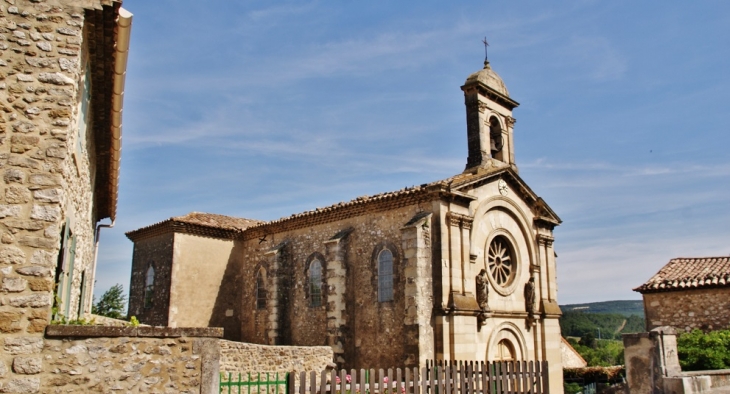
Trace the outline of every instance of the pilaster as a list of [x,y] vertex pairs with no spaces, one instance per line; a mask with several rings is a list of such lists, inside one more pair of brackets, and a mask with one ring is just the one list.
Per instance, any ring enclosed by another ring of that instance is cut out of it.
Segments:
[[288,266],[286,256],[286,243],[281,243],[265,254],[269,264],[270,270],[266,279],[268,292],[267,303],[268,316],[266,328],[267,342],[270,345],[279,345],[286,342],[284,326],[288,315]]
[[431,260],[431,213],[424,212],[416,215],[401,229],[402,239],[402,247],[404,254],[404,273],[405,317],[404,322],[406,334],[406,367],[424,366],[427,359],[433,359],[435,347],[433,330],[431,324],[433,305],[433,290]]
[[345,364],[344,337],[346,330],[346,302],[345,298],[346,290],[347,267],[346,263],[347,245],[348,235],[352,232],[352,228],[340,232],[324,243],[326,248],[326,265],[327,269],[326,276],[327,291],[326,296],[327,304],[326,308],[327,320],[327,331],[328,345],[333,349],[335,360],[339,365]]

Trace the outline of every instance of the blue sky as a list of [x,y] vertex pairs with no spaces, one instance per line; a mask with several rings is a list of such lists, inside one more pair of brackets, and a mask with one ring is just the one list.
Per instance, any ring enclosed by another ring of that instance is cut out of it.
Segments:
[[468,75],[483,66],[483,36],[488,36],[490,63],[504,80],[513,98],[522,104],[515,111],[515,152],[521,176],[565,221],[556,231],[560,304],[641,297],[630,290],[644,282],[672,257],[730,255],[730,110],[730,3],[596,1],[548,2],[421,1],[416,3],[375,1],[287,2],[253,1],[125,0],[123,6],[135,14],[125,93],[121,181],[116,228],[102,231],[96,290],[97,296],[117,282],[128,288],[133,247],[124,232],[193,211],[269,220],[341,201],[441,179],[462,172],[466,161],[465,111],[460,87]]

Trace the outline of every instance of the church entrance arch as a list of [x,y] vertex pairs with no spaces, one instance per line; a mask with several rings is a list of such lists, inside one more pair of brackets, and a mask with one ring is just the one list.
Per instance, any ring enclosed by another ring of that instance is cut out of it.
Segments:
[[526,344],[521,331],[517,326],[509,322],[505,322],[495,328],[490,337],[488,344],[486,358],[489,361],[521,361],[527,359],[526,348]]

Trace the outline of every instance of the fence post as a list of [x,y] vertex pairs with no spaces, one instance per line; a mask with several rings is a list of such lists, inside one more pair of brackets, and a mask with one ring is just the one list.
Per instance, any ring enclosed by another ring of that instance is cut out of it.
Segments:
[[294,375],[295,377],[295,372],[291,371],[293,372],[288,372],[286,375],[286,390],[287,394],[295,394],[295,382]]

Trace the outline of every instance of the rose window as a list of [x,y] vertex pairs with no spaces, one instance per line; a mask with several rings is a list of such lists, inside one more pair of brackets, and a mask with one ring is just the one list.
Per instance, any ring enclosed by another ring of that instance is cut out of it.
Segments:
[[516,263],[512,247],[507,239],[502,236],[498,236],[493,239],[489,245],[487,256],[488,258],[488,270],[496,284],[502,286],[507,286],[512,280],[515,274],[516,268]]

